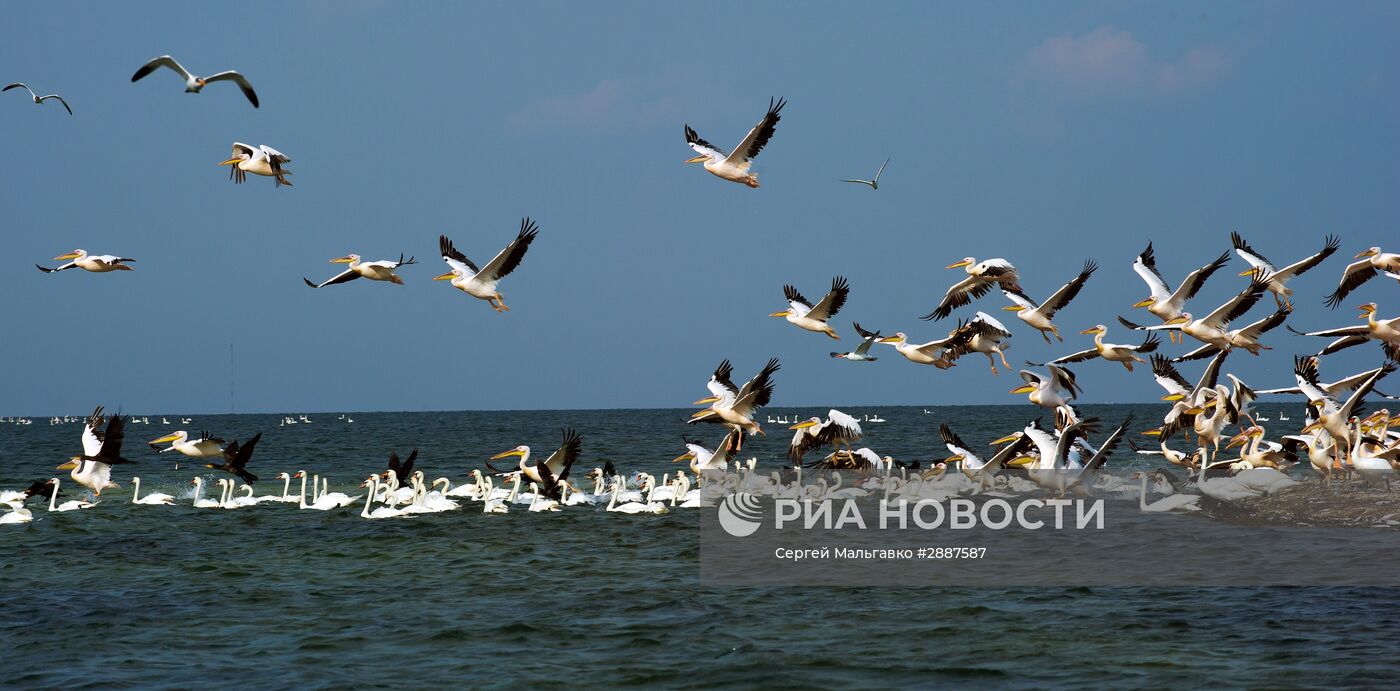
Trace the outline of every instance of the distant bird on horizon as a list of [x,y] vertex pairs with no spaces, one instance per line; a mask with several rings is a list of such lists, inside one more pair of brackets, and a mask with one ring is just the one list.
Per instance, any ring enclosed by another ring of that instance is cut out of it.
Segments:
[[757,176],[750,172],[751,162],[761,151],[772,136],[786,101],[780,98],[775,101],[771,97],[769,109],[761,121],[753,127],[732,153],[727,154],[702,138],[686,123],[685,130],[687,144],[699,154],[684,163],[703,163],[706,170],[720,178],[755,188],[759,187]]
[[888,157],[885,162],[883,162],[873,180],[853,179],[844,179],[840,182],[864,184],[868,186],[873,190],[878,190],[880,176],[888,163],[890,159]]
[[57,94],[51,94],[43,96],[38,95],[24,83],[16,82],[5,86],[0,92],[7,91],[17,88],[23,88],[30,93],[32,99],[35,104],[40,105],[45,101],[51,99],[56,99],[62,104],[71,116],[72,112],[71,108],[61,96]]
[[82,249],[75,249],[73,252],[57,256],[54,260],[70,260],[66,263],[54,268],[49,268],[36,264],[36,268],[45,273],[52,273],[74,268],[79,268],[90,272],[99,273],[124,270],[129,271],[134,268],[126,265],[122,262],[132,262],[136,259],[120,257],[112,255],[91,255]]
[[251,84],[241,73],[231,70],[217,73],[208,77],[201,77],[193,75],[172,57],[168,55],[163,55],[147,62],[133,74],[131,81],[136,82],[155,71],[158,67],[166,67],[178,73],[185,81],[185,93],[199,93],[205,85],[211,82],[222,81],[232,81],[238,85],[243,93],[255,108],[259,108],[259,100]]
[[511,273],[520,263],[538,233],[538,225],[527,216],[522,221],[516,238],[481,269],[455,248],[447,235],[440,235],[440,249],[443,259],[452,270],[436,277],[432,280],[450,280],[452,286],[472,296],[486,301],[498,312],[510,311],[497,287],[500,280]]
[[385,281],[400,285],[404,284],[401,278],[392,272],[399,267],[417,263],[415,258],[411,257],[405,261],[402,254],[398,261],[386,260],[362,262],[359,254],[349,254],[345,256],[330,260],[330,263],[345,263],[349,265],[347,269],[339,274],[319,284],[315,284],[305,277],[303,279],[307,286],[314,288],[320,288],[332,285],[349,282],[362,277],[374,281]]
[[218,165],[232,165],[229,176],[238,184],[245,182],[247,173],[275,178],[275,187],[292,184],[285,176],[293,174],[282,166],[292,161],[288,156],[266,145],[252,146],[235,141],[232,146],[232,154],[230,158],[223,161]]

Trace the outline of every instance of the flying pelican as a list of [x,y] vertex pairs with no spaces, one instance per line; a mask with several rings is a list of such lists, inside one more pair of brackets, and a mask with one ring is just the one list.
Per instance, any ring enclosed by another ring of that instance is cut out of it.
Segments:
[[77,249],[72,252],[55,257],[55,260],[68,260],[68,263],[52,268],[35,265],[41,272],[51,273],[74,268],[79,268],[90,272],[99,273],[115,271],[131,271],[133,267],[125,265],[124,262],[132,262],[136,259],[119,257],[112,255],[89,255],[84,249]]
[[312,283],[307,277],[303,279],[307,286],[317,288],[348,282],[362,277],[374,281],[386,281],[400,285],[404,284],[401,278],[392,272],[399,267],[417,263],[414,257],[404,261],[402,253],[398,262],[391,260],[384,260],[368,262],[362,262],[359,254],[352,254],[330,260],[330,263],[345,263],[349,265],[346,270],[320,284]]
[[538,226],[527,216],[522,221],[517,237],[480,270],[464,255],[455,249],[451,241],[444,235],[440,235],[440,249],[444,261],[451,267],[451,271],[436,277],[432,280],[451,280],[451,285],[474,297],[485,300],[498,312],[509,311],[503,300],[503,294],[497,290],[497,283],[517,267],[538,233]]
[[769,317],[782,317],[802,329],[819,333],[823,333],[836,340],[840,338],[827,323],[830,318],[835,316],[846,302],[849,292],[849,286],[845,278],[838,276],[833,279],[830,291],[818,302],[814,305],[804,297],[792,285],[783,285],[783,292],[789,304],[789,309],[770,314]]
[[[1356,389],[1370,376],[1371,371],[1364,371],[1330,383],[1322,383],[1320,379],[1319,360],[1317,356],[1309,355],[1299,355],[1295,358],[1295,386],[1272,389],[1258,390],[1258,395],[1279,394],[1302,394],[1311,402],[1320,400],[1335,399],[1342,394]],[[1387,398],[1393,397],[1376,390],[1377,394]]]
[[1291,297],[1294,291],[1286,286],[1288,281],[1316,266],[1336,252],[1340,246],[1340,239],[1329,234],[1326,238],[1324,248],[1317,253],[1279,269],[1257,252],[1236,232],[1231,232],[1231,240],[1236,253],[1253,267],[1240,273],[1240,275],[1263,278],[1268,281],[1268,290],[1273,293],[1278,306],[1292,308]]
[[1400,272],[1400,254],[1382,252],[1380,247],[1371,247],[1357,254],[1354,258],[1360,260],[1345,266],[1338,288],[1326,297],[1325,304],[1334,310],[1355,289],[1377,275],[1378,272],[1385,273]]
[[967,257],[959,261],[948,265],[946,269],[965,268],[966,278],[948,288],[936,309],[920,319],[929,320],[937,320],[949,316],[954,309],[964,306],[985,295],[995,286],[999,285],[1002,289],[1022,292],[1018,280],[1017,269],[1007,260],[1000,258],[988,259],[978,262],[972,257]]
[[879,358],[867,354],[873,344],[883,337],[877,332],[870,332],[865,330],[857,323],[853,323],[854,328],[864,341],[852,352],[831,352],[830,357],[835,358],[841,358],[853,361],[866,361],[873,362]]
[[770,105],[764,118],[749,132],[732,153],[727,154],[702,138],[686,123],[685,130],[687,144],[699,155],[685,161],[685,163],[703,163],[706,170],[725,180],[744,184],[752,188],[759,188],[757,176],[750,172],[751,162],[761,151],[772,136],[786,101],[778,98],[776,103],[770,97]]
[[1174,358],[1172,362],[1180,362],[1210,357],[1223,350],[1231,348],[1240,348],[1257,356],[1264,350],[1272,349],[1260,342],[1260,337],[1265,333],[1283,324],[1290,312],[1287,306],[1283,305],[1272,314],[1238,329],[1225,331],[1226,348],[1211,343],[1207,343],[1184,355]]
[[1310,332],[1303,332],[1288,328],[1299,335],[1337,338],[1321,350],[1317,355],[1322,356],[1361,344],[1373,339],[1381,343],[1382,349],[1390,360],[1400,362],[1400,317],[1384,320],[1375,319],[1377,304],[1372,302],[1360,306],[1360,317],[1366,319],[1367,324]]
[[1151,360],[1155,380],[1168,392],[1161,400],[1173,402],[1173,407],[1165,416],[1161,427],[1143,433],[1150,436],[1159,436],[1164,442],[1181,429],[1193,429],[1195,414],[1191,411],[1203,408],[1217,384],[1220,369],[1231,351],[1223,349],[1211,360],[1194,386],[1187,381],[1176,369],[1168,357],[1153,353]]
[[961,327],[962,334],[958,338],[959,347],[952,349],[948,356],[950,360],[955,360],[962,355],[971,352],[978,352],[987,356],[993,373],[999,374],[993,354],[999,356],[1004,367],[1010,372],[1011,368],[1005,357],[1004,350],[1009,349],[1010,332],[1005,325],[986,313],[979,311],[967,324]]
[[[1094,347],[1089,349],[1051,360],[1049,364],[1076,363],[1098,358],[1122,364],[1128,371],[1133,372],[1133,362],[1147,362],[1138,355],[1154,352],[1161,342],[1155,334],[1149,334],[1141,345],[1135,345],[1104,343],[1107,326],[1100,324],[1080,332],[1081,334],[1094,335]],[[1038,366],[1045,363],[1032,363]]]
[[246,483],[250,484],[257,481],[257,476],[248,471],[246,467],[252,455],[255,445],[260,441],[261,433],[259,432],[246,443],[241,445],[237,440],[231,441],[222,453],[223,464],[206,464],[207,468],[224,471],[235,475]]
[[905,332],[898,332],[891,336],[882,338],[878,342],[891,345],[906,359],[917,364],[933,365],[941,369],[947,369],[955,366],[953,361],[948,357],[950,349],[960,342],[964,343],[970,339],[970,334],[961,323],[957,328],[951,331],[947,337],[923,343],[910,343]]
[[[1228,253],[1222,253],[1216,260],[1188,274],[1174,292],[1169,288],[1156,265],[1153,246],[1150,241],[1146,248],[1134,261],[1133,269],[1148,286],[1150,293],[1149,297],[1134,304],[1134,308],[1146,308],[1165,323],[1181,315],[1186,302],[1197,294],[1209,277],[1228,263],[1229,259]],[[1169,334],[1171,342],[1176,343],[1180,341],[1180,335],[1174,332]]]
[[219,165],[232,165],[229,176],[238,184],[245,182],[247,173],[275,178],[275,187],[293,184],[285,177],[293,173],[284,169],[282,165],[292,161],[289,157],[266,145],[251,146],[240,142],[233,142],[231,157],[223,161]]
[[951,464],[955,462],[960,463],[960,468],[965,474],[969,471],[978,470],[983,467],[985,461],[972,451],[970,447],[953,431],[946,422],[939,425],[940,437],[945,446],[952,455],[944,459],[944,463]]
[[1247,288],[1201,319],[1195,319],[1190,312],[1182,312],[1158,326],[1140,326],[1118,316],[1118,321],[1130,329],[1151,331],[1156,330],[1177,331],[1187,334],[1204,343],[1215,345],[1223,350],[1231,347],[1227,328],[1228,324],[1248,312],[1258,301],[1267,289],[1267,282],[1256,277]]
[[150,74],[160,67],[166,67],[178,73],[185,81],[185,93],[199,93],[207,83],[219,81],[232,81],[236,83],[250,102],[256,108],[260,107],[258,98],[252,86],[244,76],[236,71],[230,70],[217,73],[208,77],[199,77],[192,74],[182,66],[172,57],[168,55],[163,55],[147,62],[133,74],[131,81],[135,82]]
[[549,498],[558,499],[560,488],[557,484],[566,481],[573,464],[581,453],[582,436],[572,429],[564,429],[562,444],[543,461],[529,464],[531,450],[529,446],[522,445],[492,456],[490,460],[497,460],[513,456],[519,456],[518,469],[530,482],[538,484]]
[[683,438],[687,452],[675,458],[672,462],[689,461],[690,470],[698,476],[709,470],[726,470],[729,462],[734,458],[737,441],[736,437],[739,433],[730,430],[719,446],[712,450],[699,441]]
[[796,430],[788,449],[788,458],[799,467],[805,454],[827,445],[837,446],[844,445],[849,452],[853,442],[861,440],[863,433],[857,419],[836,409],[830,409],[825,420],[815,416],[790,426],[789,430]]
[[762,434],[761,427],[752,417],[760,407],[767,405],[771,398],[773,388],[772,375],[781,367],[777,358],[771,358],[754,378],[746,382],[742,388],[736,387],[730,378],[732,366],[727,359],[720,363],[707,384],[712,396],[695,401],[695,405],[709,404],[709,407],[692,415],[687,424],[701,422],[718,423],[738,432],[733,438],[736,452],[742,448],[743,433]]
[[58,466],[57,470],[71,470],[70,477],[77,483],[93,491],[99,497],[102,489],[118,486],[110,481],[111,465],[133,463],[120,455],[124,436],[124,428],[127,418],[119,415],[112,416],[107,422],[105,430],[100,429],[105,419],[100,406],[87,418],[82,435],[83,453]]
[[868,186],[873,190],[878,190],[879,179],[890,159],[888,158],[879,168],[876,175],[873,180],[853,179],[847,179],[841,180],[841,182],[863,184]]
[[[185,430],[180,430],[152,440],[147,444],[153,449],[158,449],[160,454],[175,450],[185,456],[195,458],[202,458],[222,456],[225,440],[217,437],[210,436],[208,432],[202,432],[199,438],[191,440]],[[170,442],[170,446],[160,450],[158,444]]]
[[41,104],[45,101],[51,99],[55,99],[61,102],[71,117],[72,113],[71,108],[61,96],[57,94],[49,94],[42,97],[38,95],[24,83],[10,83],[1,90],[1,92],[16,88],[23,88],[30,93],[32,99],[35,104]]
[[1018,290],[1003,289],[1004,296],[1016,304],[1001,308],[1006,311],[1015,312],[1022,321],[1039,331],[1046,342],[1050,343],[1049,334],[1053,333],[1059,341],[1063,341],[1056,326],[1051,320],[1058,310],[1063,309],[1080,291],[1087,280],[1098,268],[1096,263],[1091,260],[1086,262],[1080,273],[1072,280],[1060,288],[1042,303],[1037,304],[1024,293]]
[[1379,380],[1396,370],[1394,365],[1386,365],[1368,372],[1368,376],[1344,402],[1339,404],[1329,399],[1314,400],[1309,405],[1317,409],[1317,418],[1301,430],[1300,434],[1305,435],[1317,429],[1326,430],[1337,443],[1334,449],[1334,458],[1340,463],[1340,449],[1352,447],[1359,439],[1359,434],[1353,434],[1355,428],[1348,422],[1362,405],[1364,398],[1374,387]]
[[1053,411],[1063,410],[1073,417],[1069,402],[1074,400],[1081,391],[1077,384],[1074,374],[1068,369],[1050,363],[1047,367],[1049,376],[1023,369],[1019,374],[1025,383],[1021,386],[1011,390],[1011,394],[1028,394],[1030,402]]

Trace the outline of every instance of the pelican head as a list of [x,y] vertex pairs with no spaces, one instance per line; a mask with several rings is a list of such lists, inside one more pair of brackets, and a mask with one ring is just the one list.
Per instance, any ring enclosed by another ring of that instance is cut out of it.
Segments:
[[952,269],[966,267],[975,263],[975,259],[972,257],[966,257],[961,260],[953,263],[944,268],[948,269]]
[[188,437],[187,431],[180,430],[166,435],[150,441],[148,444],[153,445],[169,442],[175,442],[177,443],[186,441]]
[[354,264],[359,262],[361,258],[359,254],[351,254],[330,260],[329,263],[341,263]]
[[991,442],[994,445],[999,445],[1009,443],[1020,439],[1025,433],[1021,431],[1017,431]]
[[442,280],[451,280],[457,277],[459,275],[455,269],[453,270],[435,277],[431,280],[437,281]]
[[530,452],[530,447],[523,445],[511,449],[492,456],[490,460],[498,460],[512,456],[526,457]]
[[696,460],[696,454],[692,449],[672,460],[673,462]]
[[1029,394],[1037,389],[1036,383],[1027,383],[1010,390],[1010,394]]
[[1106,333],[1106,326],[1101,324],[1081,331],[1081,334],[1097,335]]
[[1370,302],[1359,306],[1358,308],[1361,312],[1360,316],[1370,318],[1377,310],[1377,304],[1374,302]]
[[1378,255],[1381,251],[1379,247],[1371,247],[1355,255],[1357,259],[1370,257]]
[[879,343],[899,344],[907,341],[907,337],[905,333],[901,332],[897,332],[891,336],[879,339]]
[[814,426],[820,424],[821,420],[817,417],[813,417],[788,427],[791,430],[795,430],[809,428]]
[[71,252],[55,257],[55,260],[72,260],[81,258],[87,255],[86,250],[80,249],[76,249]]
[[705,162],[709,160],[708,156],[702,154],[691,158],[683,162],[687,164],[700,163]]
[[77,468],[80,464],[83,458],[75,456],[55,468],[58,470],[71,470]]

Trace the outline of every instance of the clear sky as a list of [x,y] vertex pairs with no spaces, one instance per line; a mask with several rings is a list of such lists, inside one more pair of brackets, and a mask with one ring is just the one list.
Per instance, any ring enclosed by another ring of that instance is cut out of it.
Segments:
[[[0,78],[66,96],[75,114],[7,92],[0,101],[5,147],[0,172],[4,200],[0,414],[82,413],[99,403],[133,412],[227,412],[230,404],[230,346],[238,412],[683,406],[700,395],[711,368],[727,356],[745,378],[771,356],[781,357],[776,405],[1013,403],[1014,374],[993,378],[978,354],[947,373],[909,363],[885,345],[876,364],[832,361],[826,353],[855,346],[849,322],[930,339],[954,326],[917,321],[959,275],[942,267],[965,256],[1010,258],[1033,297],[1044,298],[1090,257],[1104,266],[1058,321],[1069,335],[1102,321],[1118,343],[1135,339],[1112,320],[1147,293],[1129,265],[1149,238],[1170,281],[1228,248],[1228,231],[1239,230],[1270,258],[1285,263],[1317,250],[1326,232],[1343,237],[1342,254],[1298,280],[1297,328],[1356,324],[1354,305],[1376,298],[1385,317],[1400,313],[1397,286],[1374,281],[1333,313],[1319,306],[1349,256],[1370,245],[1399,245],[1400,6],[1390,3],[414,3],[330,2],[214,3],[11,2],[0,5]],[[540,222],[540,239],[502,288],[515,311],[503,315],[438,281],[440,232],[481,263],[510,240],[524,214]],[[764,187],[751,191],[688,165],[682,123],[728,149],[757,121],[773,95],[790,100],[776,135],[756,163]],[[781,285],[791,282],[815,300],[837,273],[853,285],[836,342],[765,316],[784,307]],[[341,268],[326,261],[352,251],[375,259],[417,254],[403,287],[363,281],[313,292],[300,278],[325,279]],[[234,140],[273,146],[292,157],[293,189],[256,177],[237,187],[219,166]],[[253,81],[263,105],[255,111],[230,83],[191,96],[168,71],[129,83],[137,66],[167,52],[199,75],[238,68]],[[1160,393],[1147,373],[1096,361],[1076,367],[1088,401],[1154,400]],[[1236,354],[1227,368],[1258,386],[1291,383],[1291,355],[1321,344],[1279,331],[1264,357]],[[135,272],[39,274],[32,266],[76,247],[137,258]],[[1072,352],[1090,342],[1077,334],[1054,348],[1016,322],[1012,363]],[[1373,344],[1327,359],[1322,374],[1340,376],[1381,361]],[[1206,312],[1240,287],[1238,258],[1198,298]],[[868,175],[892,156],[878,193],[835,180]],[[1007,304],[989,295],[982,310]]]

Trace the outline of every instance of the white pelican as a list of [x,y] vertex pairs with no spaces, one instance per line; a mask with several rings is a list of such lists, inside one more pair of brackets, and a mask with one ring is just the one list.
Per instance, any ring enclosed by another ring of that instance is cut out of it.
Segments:
[[733,182],[741,183],[753,188],[759,188],[757,175],[750,171],[752,161],[770,140],[781,117],[780,112],[787,102],[782,99],[770,99],[770,105],[763,119],[753,127],[732,153],[727,154],[702,138],[686,123],[685,130],[687,144],[699,155],[685,161],[685,163],[703,163],[706,170],[720,178]]
[[[182,429],[150,441],[148,445],[154,449],[158,449],[160,453],[175,451],[185,456],[195,458],[202,458],[222,456],[224,440],[220,438],[211,436],[208,432],[202,432],[199,438],[191,440],[187,432]],[[170,446],[160,450],[158,444],[170,442]]]
[[411,257],[405,261],[401,253],[399,261],[385,260],[362,262],[360,255],[352,253],[342,257],[330,260],[330,263],[344,263],[349,265],[345,271],[319,284],[314,283],[304,277],[306,285],[313,288],[320,288],[330,285],[345,283],[362,277],[374,281],[385,281],[404,286],[403,280],[392,272],[399,267],[417,263],[415,258]]
[[952,429],[946,422],[940,424],[939,430],[941,439],[951,455],[943,460],[945,464],[959,463],[959,469],[972,478],[970,471],[979,470],[987,463],[971,450],[970,446],[965,443]]
[[485,300],[498,312],[509,311],[503,300],[503,294],[497,290],[497,283],[514,270],[519,265],[530,245],[538,234],[538,226],[529,217],[522,219],[521,226],[516,238],[481,269],[455,248],[446,235],[440,235],[440,248],[443,260],[451,267],[451,271],[436,277],[432,280],[451,280],[451,285],[474,297]]
[[497,460],[513,456],[519,457],[518,469],[531,482],[532,486],[541,487],[548,497],[557,499],[560,491],[558,485],[566,480],[573,465],[581,453],[582,436],[569,427],[563,430],[563,440],[560,446],[542,462],[529,464],[531,450],[529,446],[522,445],[495,455],[489,460]]
[[93,491],[98,497],[103,489],[118,486],[110,481],[111,465],[133,463],[120,456],[126,418],[119,415],[111,416],[104,431],[99,429],[104,421],[100,405],[87,420],[82,434],[83,454],[72,458],[56,468],[60,470],[71,470],[70,477],[77,483]]
[[1057,311],[1064,308],[1080,291],[1089,278],[1098,268],[1096,263],[1091,260],[1086,262],[1080,273],[1072,280],[1060,288],[1042,303],[1037,304],[1024,293],[1018,290],[1003,289],[1004,296],[1016,304],[1001,309],[1016,313],[1021,320],[1041,333],[1046,342],[1050,343],[1049,334],[1053,333],[1059,341],[1063,341],[1055,324],[1051,321]]
[[762,434],[761,426],[752,418],[756,411],[771,400],[773,389],[772,375],[781,367],[777,358],[771,358],[762,370],[740,388],[736,387],[730,378],[733,366],[725,359],[716,369],[707,385],[712,395],[696,401],[695,405],[709,404],[709,407],[692,415],[687,424],[699,422],[718,423],[739,432],[735,437],[735,451],[741,450],[743,433]]
[[1358,410],[1367,394],[1371,391],[1379,380],[1395,370],[1395,366],[1388,364],[1370,371],[1367,378],[1355,390],[1344,403],[1339,404],[1327,398],[1313,401],[1309,404],[1317,409],[1317,418],[1299,432],[1305,435],[1317,429],[1326,430],[1337,443],[1333,452],[1340,455],[1341,449],[1351,449],[1355,444],[1359,435],[1353,436],[1354,429],[1348,422]]
[[208,77],[201,77],[193,75],[169,55],[162,55],[147,62],[133,74],[131,81],[135,82],[148,75],[160,67],[166,67],[179,74],[185,80],[185,93],[199,93],[207,83],[219,81],[232,81],[237,84],[250,102],[256,108],[260,107],[258,98],[252,86],[244,76],[236,71],[230,70],[217,73]]
[[72,252],[57,256],[54,260],[67,260],[69,262],[54,268],[48,268],[36,264],[36,268],[45,273],[51,273],[74,268],[79,268],[90,272],[99,273],[115,271],[129,271],[134,269],[123,262],[132,262],[136,259],[120,257],[112,255],[91,255],[82,249],[77,249]]
[[[1188,274],[1174,292],[1169,288],[1156,265],[1153,246],[1150,241],[1146,248],[1134,261],[1133,269],[1148,286],[1150,293],[1149,297],[1134,304],[1134,308],[1146,308],[1165,323],[1181,315],[1186,302],[1197,294],[1209,277],[1228,263],[1229,259],[1228,253],[1223,253],[1214,261]],[[1173,343],[1178,342],[1178,335],[1174,333],[1170,335]]]
[[247,470],[246,466],[252,455],[254,448],[261,438],[261,433],[259,432],[242,445],[236,440],[229,443],[222,453],[223,463],[217,465],[212,463],[206,464],[207,468],[223,471],[235,475],[250,485],[257,480],[257,476]]
[[873,190],[878,190],[879,179],[890,159],[888,158],[879,168],[873,180],[853,179],[844,179],[840,182],[863,184],[868,186]]
[[233,142],[231,157],[223,161],[219,165],[232,165],[230,176],[238,185],[245,182],[247,172],[262,176],[275,178],[275,187],[293,184],[285,177],[293,173],[284,169],[283,165],[292,161],[289,157],[274,149],[265,145],[252,146],[238,142]]
[[1078,386],[1074,374],[1066,368],[1051,364],[1047,366],[1049,376],[1023,369],[1019,374],[1025,383],[1021,386],[1011,390],[1011,394],[1028,394],[1031,402],[1037,405],[1051,410],[1070,409],[1070,401],[1074,400],[1081,391]]
[[1190,410],[1204,406],[1217,383],[1220,369],[1231,351],[1225,350],[1217,354],[1207,366],[1194,386],[1187,381],[1176,369],[1168,357],[1154,353],[1151,358],[1154,380],[1168,392],[1160,400],[1173,402],[1173,407],[1164,418],[1162,427],[1143,433],[1152,436],[1159,436],[1163,440],[1170,438],[1178,429],[1191,427],[1194,415]]
[[1269,291],[1273,293],[1278,306],[1292,308],[1291,297],[1294,291],[1286,286],[1288,281],[1316,266],[1336,252],[1340,246],[1340,240],[1331,234],[1326,237],[1324,248],[1317,253],[1279,269],[1251,247],[1237,232],[1231,232],[1231,240],[1236,253],[1253,267],[1240,273],[1240,275],[1267,279]]
[[1226,331],[1224,338],[1228,348],[1223,348],[1215,343],[1207,343],[1188,353],[1174,358],[1173,363],[1207,358],[1229,348],[1239,348],[1257,356],[1264,350],[1271,350],[1270,346],[1263,345],[1260,341],[1261,336],[1283,324],[1290,313],[1289,308],[1284,306],[1268,316],[1240,328]]
[[[1155,334],[1148,334],[1143,343],[1136,345],[1104,343],[1105,325],[1100,324],[1079,333],[1094,336],[1094,347],[1049,361],[1050,364],[1078,363],[1098,358],[1122,364],[1129,372],[1133,372],[1133,363],[1147,362],[1138,355],[1154,352],[1161,342]],[[1048,363],[1032,363],[1039,365]]]
[[825,420],[815,416],[793,425],[789,429],[796,430],[789,446],[788,457],[795,465],[801,465],[803,457],[810,452],[827,445],[835,447],[844,446],[849,452],[853,442],[862,439],[863,432],[857,419],[836,409],[830,409]]
[[1380,273],[1390,273],[1400,272],[1400,254],[1382,252],[1380,247],[1371,247],[1355,255],[1356,261],[1346,266],[1337,289],[1327,296],[1325,304],[1334,309],[1355,289]]
[[72,114],[71,108],[61,96],[57,94],[51,94],[43,96],[39,96],[31,89],[25,83],[12,83],[4,87],[0,92],[16,88],[23,88],[30,93],[32,99],[35,104],[41,104],[45,101],[51,99],[59,100],[71,116]]
[[692,472],[698,476],[709,470],[726,470],[729,462],[734,457],[737,432],[730,431],[715,450],[711,450],[698,441],[682,438],[687,452],[675,458],[672,462],[689,461],[689,466]]
[[1389,360],[1400,362],[1400,317],[1376,320],[1377,303],[1372,302],[1360,306],[1361,313],[1359,316],[1366,319],[1366,324],[1311,332],[1303,332],[1289,329],[1300,335],[1338,338],[1319,351],[1318,356],[1330,354],[1372,340],[1378,341]]
[[61,504],[57,504],[58,491],[60,484],[59,478],[52,478],[53,488],[54,491],[50,494],[50,502],[48,508],[48,512],[65,512],[92,508],[96,503],[82,500],[72,500],[66,501]]
[[945,337],[922,343],[910,343],[905,332],[897,332],[891,336],[880,339],[880,343],[892,345],[900,355],[917,364],[933,365],[941,369],[947,369],[955,366],[954,360],[959,345],[965,346],[970,340],[972,333],[960,324]]
[[162,493],[151,493],[144,497],[140,497],[140,477],[132,476],[132,504],[149,505],[170,505],[174,503],[174,496]]
[[829,292],[815,305],[808,300],[791,285],[783,285],[783,292],[789,304],[788,309],[770,314],[769,317],[781,317],[802,329],[819,333],[824,333],[833,339],[840,340],[838,336],[826,321],[835,316],[846,302],[849,292],[849,286],[845,278],[838,276],[833,279]]
[[920,319],[929,320],[937,320],[949,316],[953,310],[966,305],[990,292],[994,286],[999,286],[1003,289],[1021,292],[1016,268],[1007,260],[1000,258],[988,259],[978,262],[972,257],[967,257],[959,261],[948,265],[946,269],[965,268],[966,278],[948,288],[936,309]]
[[861,343],[853,352],[831,352],[830,357],[835,358],[840,358],[858,362],[862,361],[873,362],[879,358],[869,355],[870,348],[877,340],[882,338],[881,333],[865,331],[858,323],[853,323],[854,329],[863,339]]
[[1009,349],[1010,332],[1005,325],[987,313],[978,311],[973,319],[955,330],[960,332],[956,341],[959,346],[951,348],[947,356],[951,362],[969,352],[979,352],[988,357],[989,363],[994,374],[999,374],[993,354],[1000,357],[1002,365],[1010,372],[1011,368],[1005,357],[1004,350]]
[[1199,341],[1216,346],[1223,350],[1231,348],[1228,333],[1228,324],[1248,312],[1259,300],[1267,289],[1267,283],[1256,277],[1249,286],[1209,314],[1196,320],[1190,312],[1182,312],[1158,326],[1140,326],[1118,316],[1118,321],[1129,328],[1137,330],[1151,330],[1177,331],[1191,336]]

